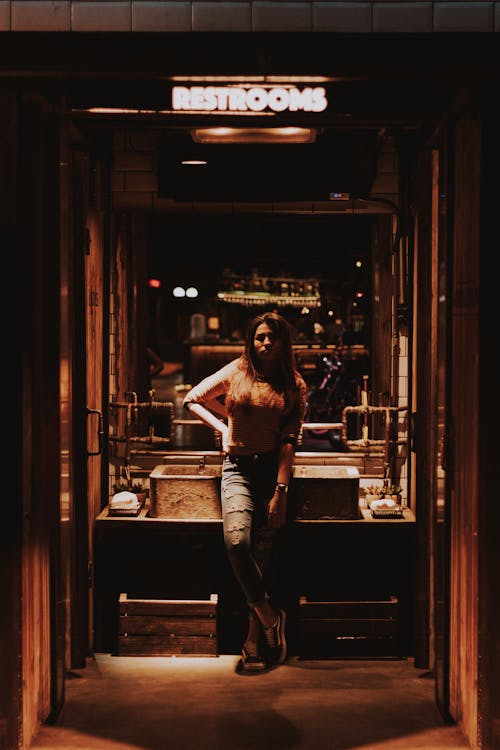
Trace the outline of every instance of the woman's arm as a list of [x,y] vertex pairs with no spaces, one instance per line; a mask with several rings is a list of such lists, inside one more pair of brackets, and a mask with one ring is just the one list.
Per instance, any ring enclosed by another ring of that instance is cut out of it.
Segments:
[[207,407],[210,402],[206,405],[200,403],[192,402],[187,405],[188,410],[204,423],[212,429],[221,433],[222,441],[222,448],[223,452],[227,452],[228,428],[226,424],[222,421]]
[[222,450],[227,453],[228,445],[228,426],[215,415],[227,416],[225,405],[221,403],[218,399],[226,394],[232,377],[237,366],[237,360],[233,360],[219,370],[203,379],[186,394],[183,401],[183,406],[208,426],[222,434]]
[[281,442],[279,450],[279,461],[277,477],[277,484],[285,484],[288,486],[292,477],[295,452],[295,445],[291,442]]
[[306,384],[301,375],[296,373],[298,403],[296,416],[286,424],[282,426],[280,437],[279,461],[276,484],[273,496],[268,507],[268,525],[272,528],[280,528],[285,525],[289,483],[292,479],[296,445],[305,415],[306,403]]
[[279,460],[276,484],[273,495],[268,506],[268,526],[271,528],[280,528],[284,526],[286,522],[286,514],[288,494],[288,488],[292,477],[295,452],[295,447],[293,443],[289,442],[281,442],[279,450]]

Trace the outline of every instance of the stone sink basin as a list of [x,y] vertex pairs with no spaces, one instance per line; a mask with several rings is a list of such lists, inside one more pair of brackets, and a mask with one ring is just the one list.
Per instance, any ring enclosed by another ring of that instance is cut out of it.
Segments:
[[[165,464],[157,466],[149,475],[150,489],[150,507],[149,516],[157,518],[167,518],[177,520],[200,520],[221,519],[220,497],[221,465],[193,461],[191,464]],[[293,515],[300,520],[347,520],[362,518],[359,508],[359,472],[356,467],[295,464],[294,469],[294,479],[291,485],[289,499],[293,509]]]
[[295,517],[300,520],[357,520],[363,517],[359,508],[359,470],[355,467],[349,466],[304,465],[296,464],[293,471],[294,478],[290,490],[290,501],[294,504],[293,511]]
[[157,518],[171,518],[177,520],[190,520],[221,519],[220,496],[221,466],[200,462],[196,464],[170,464],[156,466],[149,476],[150,494],[150,505],[149,516]]

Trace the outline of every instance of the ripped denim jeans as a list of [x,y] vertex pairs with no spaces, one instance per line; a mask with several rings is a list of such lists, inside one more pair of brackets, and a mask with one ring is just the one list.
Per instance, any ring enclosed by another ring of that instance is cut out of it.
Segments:
[[228,558],[248,604],[252,608],[255,603],[267,598],[271,594],[273,571],[273,557],[276,539],[281,530],[267,528],[267,506],[273,495],[276,483],[278,464],[278,452],[273,452],[245,456],[225,456],[222,469],[221,494],[224,541]]

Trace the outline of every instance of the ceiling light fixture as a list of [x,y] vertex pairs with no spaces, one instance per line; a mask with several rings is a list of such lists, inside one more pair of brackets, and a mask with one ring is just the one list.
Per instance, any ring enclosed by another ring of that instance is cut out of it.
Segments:
[[335,77],[327,76],[267,75],[226,75],[222,76],[206,75],[176,75],[168,78],[167,80],[179,82],[197,82],[216,83],[225,82],[240,85],[253,85],[256,83],[275,83],[280,85],[290,83],[324,83],[337,80]]
[[315,143],[317,131],[315,128],[293,127],[253,128],[212,127],[214,128],[197,128],[190,131],[193,142],[208,144],[239,143],[297,143]]

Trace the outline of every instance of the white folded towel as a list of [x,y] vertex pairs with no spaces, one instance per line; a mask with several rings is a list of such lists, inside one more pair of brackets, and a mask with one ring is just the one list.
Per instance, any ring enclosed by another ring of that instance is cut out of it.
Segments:
[[370,505],[370,509],[387,508],[393,508],[398,505],[395,501],[389,498],[380,498],[382,499],[372,501]]
[[110,503],[110,507],[115,509],[118,508],[129,508],[133,509],[139,507],[140,504],[136,494],[128,491],[124,491],[114,494]]

